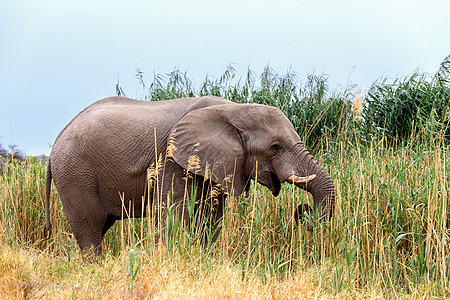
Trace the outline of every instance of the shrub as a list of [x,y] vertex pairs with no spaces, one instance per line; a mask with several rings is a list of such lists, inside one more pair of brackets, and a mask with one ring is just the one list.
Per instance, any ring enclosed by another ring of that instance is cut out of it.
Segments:
[[[321,142],[336,139],[343,131],[347,129],[351,114],[352,106],[351,100],[352,96],[348,91],[341,93],[330,90],[327,83],[328,78],[323,75],[309,74],[305,83],[299,81],[295,72],[289,70],[283,75],[276,74],[269,66],[265,68],[260,76],[249,69],[244,78],[237,79],[235,70],[232,66],[228,66],[225,72],[217,80],[207,76],[197,91],[186,73],[176,70],[164,75],[154,74],[154,81],[148,88],[144,81],[143,73],[138,69],[136,76],[142,89],[141,99],[151,101],[165,100],[177,98],[212,95],[223,97],[237,103],[256,103],[274,106],[280,108],[292,123],[299,134],[303,139],[306,145],[310,147],[318,147]],[[116,87],[117,95],[125,95],[118,82]]]
[[449,75],[450,55],[442,62],[441,67],[435,75],[423,74],[416,73],[403,79],[396,79],[392,83],[388,83],[386,79],[372,86],[365,100],[366,104],[364,115],[365,124],[364,129],[366,138],[376,138],[385,137],[390,141],[404,141],[410,139],[412,134],[424,129],[428,136],[434,136],[439,135],[443,136],[448,140],[450,137],[449,125],[450,117],[449,113],[450,107],[450,93],[449,86],[450,80]]

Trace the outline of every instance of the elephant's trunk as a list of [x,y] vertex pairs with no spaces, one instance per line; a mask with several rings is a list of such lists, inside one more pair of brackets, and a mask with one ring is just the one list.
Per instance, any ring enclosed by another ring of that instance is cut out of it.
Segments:
[[333,182],[331,178],[327,172],[322,168],[320,168],[319,174],[315,174],[318,176],[308,184],[306,184],[305,189],[312,194],[314,201],[314,208],[316,211],[319,210],[323,213],[327,214],[330,219],[334,211],[335,199],[335,187]]
[[[294,182],[297,186],[311,193],[314,200],[314,210],[319,212],[320,215],[327,214],[330,219],[334,211],[335,199],[335,187],[331,178],[325,169],[321,167],[308,151],[305,152],[300,155],[301,166],[295,172],[299,174],[298,178],[302,178],[308,182],[302,183],[298,181]],[[301,217],[303,211],[309,211],[312,209],[305,205],[300,205],[297,210],[296,215],[296,219]],[[290,181],[291,177],[286,181]]]

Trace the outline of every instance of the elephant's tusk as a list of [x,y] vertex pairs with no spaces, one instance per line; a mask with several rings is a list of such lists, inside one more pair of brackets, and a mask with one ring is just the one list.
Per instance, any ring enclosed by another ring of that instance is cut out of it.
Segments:
[[291,175],[287,180],[289,183],[294,184],[305,184],[313,180],[316,176],[316,174],[314,174],[304,177],[299,177],[295,175]]

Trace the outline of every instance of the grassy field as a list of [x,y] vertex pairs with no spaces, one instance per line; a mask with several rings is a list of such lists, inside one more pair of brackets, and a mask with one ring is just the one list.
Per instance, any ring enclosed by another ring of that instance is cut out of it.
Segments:
[[[258,102],[282,107],[321,165],[327,169],[336,185],[336,204],[334,216],[329,223],[311,218],[307,220],[315,228],[311,233],[302,226],[297,226],[292,219],[295,207],[303,202],[312,203],[311,195],[286,183],[276,199],[266,188],[256,184],[251,187],[250,197],[227,198],[221,234],[216,244],[209,247],[201,247],[195,228],[180,228],[175,221],[162,234],[166,235],[166,243],[155,244],[154,234],[161,229],[154,228],[150,219],[128,219],[116,223],[103,241],[104,256],[101,264],[90,264],[83,261],[75,241],[69,229],[55,188],[51,200],[52,237],[46,240],[44,234],[44,198],[45,164],[40,162],[9,164],[0,178],[0,295],[4,298],[73,298],[77,299],[106,298],[155,298],[169,299],[184,296],[196,296],[229,298],[286,299],[299,298],[450,298],[449,195],[449,149],[447,137],[447,108],[433,112],[434,119],[425,113],[412,115],[407,137],[402,130],[388,132],[392,123],[399,126],[394,117],[376,119],[375,107],[391,100],[381,92],[391,89],[391,96],[405,88],[403,83],[417,80],[422,84],[408,85],[405,89],[430,88],[423,99],[437,97],[450,102],[448,84],[417,77],[389,85],[374,86],[363,101],[366,108],[361,110],[361,94],[356,91],[329,92],[323,78],[312,76],[300,87],[289,75],[277,76],[266,69],[260,78],[262,83],[255,85],[250,73],[243,82],[228,83],[235,78],[231,69],[215,82],[206,80],[199,92],[190,90],[188,79],[178,72],[162,79],[157,77],[149,89],[140,78],[145,100],[160,100],[180,96],[204,94],[217,94],[239,102]],[[418,95],[409,99],[401,101],[417,101]]]

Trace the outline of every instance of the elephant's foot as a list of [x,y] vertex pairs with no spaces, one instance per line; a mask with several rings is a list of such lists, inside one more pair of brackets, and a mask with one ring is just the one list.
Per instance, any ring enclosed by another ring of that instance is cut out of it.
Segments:
[[101,256],[102,252],[101,245],[96,247],[95,248],[92,244],[90,247],[86,248],[82,248],[81,253],[84,262],[92,263],[101,264]]

